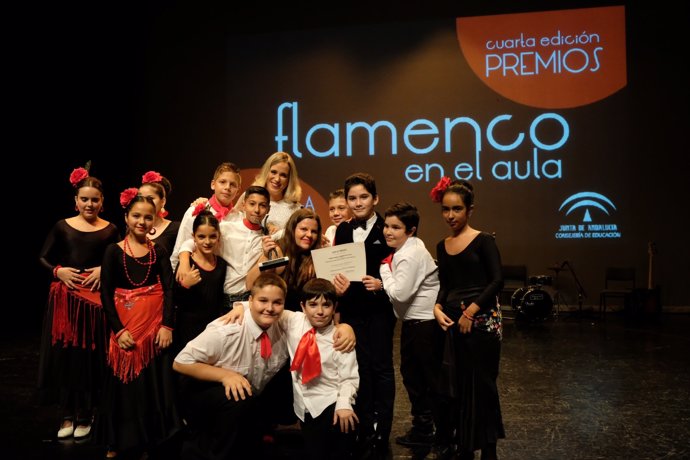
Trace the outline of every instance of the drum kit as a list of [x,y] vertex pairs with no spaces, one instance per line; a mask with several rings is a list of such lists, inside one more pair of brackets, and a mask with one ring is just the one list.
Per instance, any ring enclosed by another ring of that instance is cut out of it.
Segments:
[[[517,313],[517,318],[538,321],[546,320],[552,313],[555,305],[557,311],[553,314],[557,317],[559,308],[560,298],[558,291],[553,288],[554,280],[552,276],[548,275],[536,275],[528,278],[528,286],[518,288],[513,294],[511,298],[511,306]],[[558,277],[558,272],[563,269],[559,266],[555,266],[548,269],[556,271],[556,280]],[[549,291],[553,292],[553,298]]]

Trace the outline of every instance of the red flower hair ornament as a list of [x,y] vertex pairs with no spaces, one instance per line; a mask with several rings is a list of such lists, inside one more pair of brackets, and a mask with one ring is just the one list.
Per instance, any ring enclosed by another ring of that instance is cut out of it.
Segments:
[[77,187],[80,182],[89,176],[88,172],[84,167],[80,167],[73,170],[70,176],[69,180],[73,187]]
[[132,200],[138,193],[138,189],[133,187],[124,190],[120,195],[120,203],[123,208],[125,208],[129,205]]
[[147,171],[142,177],[142,184],[154,182],[161,182],[162,180],[162,175],[159,173],[155,171]]
[[443,195],[445,191],[450,185],[452,181],[449,177],[445,176],[444,175],[434,187],[429,194],[433,202],[440,203],[442,200]]
[[192,216],[196,216],[202,211],[205,209],[206,209],[206,202],[201,203],[197,204],[192,213]]

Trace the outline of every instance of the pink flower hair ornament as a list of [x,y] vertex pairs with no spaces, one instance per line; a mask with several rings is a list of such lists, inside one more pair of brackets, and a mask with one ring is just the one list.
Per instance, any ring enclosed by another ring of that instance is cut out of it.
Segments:
[[120,195],[120,203],[123,208],[125,208],[130,204],[132,200],[138,193],[138,189],[133,187],[124,190]]
[[88,170],[82,167],[74,169],[70,175],[69,179],[72,186],[75,187],[83,180],[89,176]]
[[450,178],[444,175],[434,187],[429,194],[433,202],[440,203],[442,200],[443,195],[445,191],[450,185],[452,182]]
[[142,177],[142,184],[154,182],[161,182],[163,178],[161,174],[155,171],[147,171]]

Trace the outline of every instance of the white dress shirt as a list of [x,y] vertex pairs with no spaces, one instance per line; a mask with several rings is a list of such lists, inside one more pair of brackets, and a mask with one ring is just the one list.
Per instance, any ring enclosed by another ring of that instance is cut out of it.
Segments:
[[[222,241],[219,254],[228,264],[223,290],[225,294],[232,295],[242,294],[247,291],[245,282],[248,271],[256,264],[262,252],[262,231],[249,229],[243,222],[244,214],[240,212],[233,212],[219,224]],[[192,252],[194,248],[194,242],[192,238],[182,244],[179,252]]]
[[282,329],[274,325],[266,331],[271,341],[272,347],[271,356],[266,360],[261,357],[260,337],[263,331],[256,323],[249,312],[246,312],[242,323],[223,324],[221,320],[217,319],[207,325],[206,329],[199,335],[188,343],[182,351],[176,356],[175,361],[184,364],[203,363],[226,369],[231,369],[245,376],[252,386],[252,391],[261,392],[273,376],[277,373],[287,360],[288,356],[285,335]]
[[[335,403],[335,410],[352,409],[359,385],[358,367],[355,352],[345,353],[333,350],[333,335],[336,329],[332,324],[326,327],[318,329],[315,336],[321,359],[321,374],[310,381],[305,386],[301,381],[301,371],[292,371],[293,397],[293,406],[296,415],[304,422],[306,411],[314,418],[318,417],[326,408]],[[286,334],[288,349],[292,361],[298,345],[303,335],[312,328],[308,318],[301,312],[294,312],[285,310],[281,316],[279,324]]]
[[328,240],[330,244],[330,246],[334,246],[334,242],[335,234],[337,227],[336,225],[332,225],[328,227],[324,233],[324,235]]
[[439,290],[438,268],[422,240],[416,237],[409,237],[402,247],[394,252],[392,262],[392,268],[387,264],[381,264],[380,273],[384,288],[390,299],[397,317],[403,320],[423,320],[434,319],[433,311]]
[[353,242],[364,242],[370,233],[373,227],[376,222],[378,217],[376,213],[374,212],[371,217],[367,219],[366,224],[366,229],[359,227],[353,230]]

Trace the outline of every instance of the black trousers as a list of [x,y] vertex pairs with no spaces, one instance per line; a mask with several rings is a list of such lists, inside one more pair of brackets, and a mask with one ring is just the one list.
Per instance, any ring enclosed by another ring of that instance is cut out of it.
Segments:
[[401,329],[400,346],[400,352],[401,360],[400,367],[403,383],[407,391],[411,406],[412,423],[413,429],[421,434],[432,434],[434,430],[432,389],[434,384],[438,366],[435,365],[434,352],[435,329],[438,327],[435,319],[430,320],[413,320],[403,321]]
[[383,443],[388,443],[392,427],[395,393],[395,382],[393,362],[393,335],[396,319],[390,307],[372,306],[368,311],[366,306],[362,305],[354,312],[350,312],[341,316],[341,320],[353,328],[357,338],[356,350],[360,379],[360,385],[357,398],[357,412],[360,422],[360,432],[365,438],[375,434]]
[[220,383],[200,381],[186,377],[181,382],[180,406],[189,428],[183,441],[180,456],[181,460],[222,460],[230,458],[251,458],[260,446],[261,436],[261,396],[253,395],[244,400],[236,401],[226,398],[224,388]]
[[351,431],[347,433],[340,432],[340,424],[333,425],[333,418],[335,410],[335,403],[324,410],[318,417],[314,418],[309,413],[305,414],[305,419],[302,425],[302,433],[304,438],[306,454],[309,459],[316,460],[343,460],[351,457],[354,450],[355,442],[355,433]]

